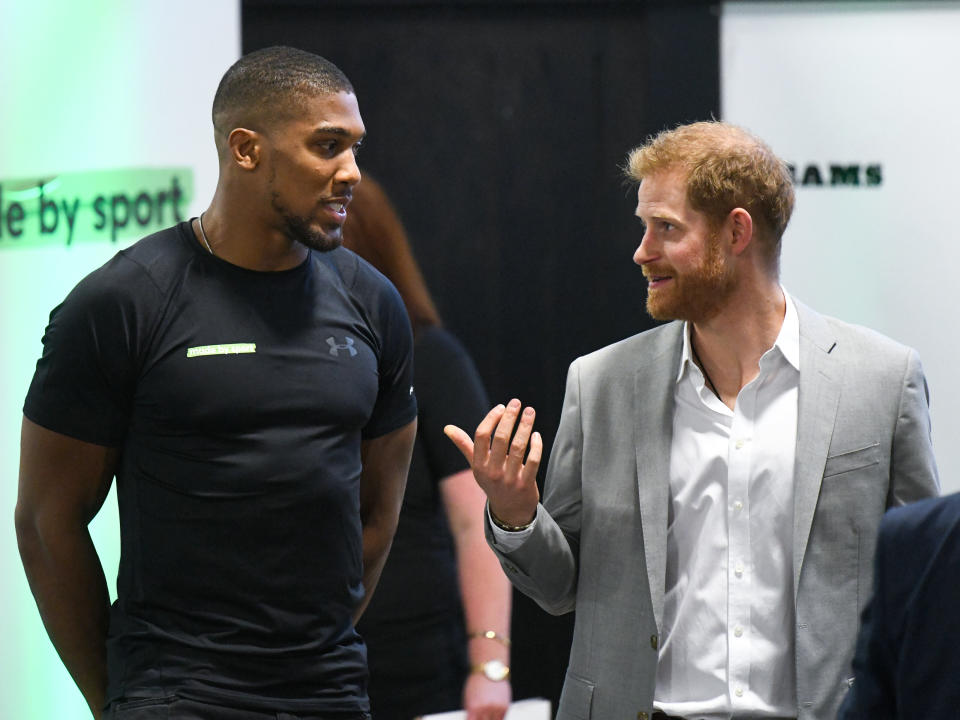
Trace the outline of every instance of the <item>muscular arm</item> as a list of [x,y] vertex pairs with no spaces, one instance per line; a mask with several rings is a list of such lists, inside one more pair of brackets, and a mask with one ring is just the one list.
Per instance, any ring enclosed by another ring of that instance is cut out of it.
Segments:
[[363,536],[362,540],[364,597],[354,614],[354,623],[358,621],[371,598],[387,557],[397,526],[399,513],[403,498],[416,430],[417,421],[413,420],[405,426],[379,437],[364,441],[361,450],[363,467],[360,491],[360,510]]
[[106,656],[109,598],[103,570],[86,526],[102,506],[113,478],[118,455],[117,450],[80,441],[46,429],[24,418],[22,426],[19,484],[15,520],[20,555],[44,625],[54,646],[87,702],[95,718],[100,718],[105,696],[107,679]]
[[[467,631],[471,633],[494,631],[501,638],[508,638],[510,634],[511,600],[512,594],[510,583],[502,571],[498,560],[486,543],[483,526],[486,497],[475,481],[471,470],[465,470],[444,479],[440,485],[444,506],[455,544],[460,588]],[[508,681],[492,681],[478,673],[471,673],[464,688],[463,704],[470,720],[483,717],[502,718],[511,699],[511,689]],[[473,637],[468,640],[469,659],[472,666],[497,658],[509,666],[509,650],[504,642],[482,637]]]

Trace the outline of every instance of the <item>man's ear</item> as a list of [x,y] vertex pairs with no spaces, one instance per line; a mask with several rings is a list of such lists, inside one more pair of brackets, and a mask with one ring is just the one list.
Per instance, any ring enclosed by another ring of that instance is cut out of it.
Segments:
[[752,218],[748,211],[742,208],[738,207],[730,211],[727,218],[726,223],[729,234],[731,251],[736,255],[740,255],[750,244],[753,238],[753,223]]
[[259,164],[262,150],[263,138],[258,132],[244,128],[236,128],[228,135],[228,149],[231,160],[242,169],[251,170],[255,169]]

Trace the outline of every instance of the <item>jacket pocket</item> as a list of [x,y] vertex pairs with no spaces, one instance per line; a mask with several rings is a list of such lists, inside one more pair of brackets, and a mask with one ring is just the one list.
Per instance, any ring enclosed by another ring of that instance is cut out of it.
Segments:
[[825,478],[839,475],[873,465],[880,464],[880,443],[874,443],[871,445],[861,448],[843,452],[830,456],[826,460],[823,477]]
[[590,720],[591,716],[592,697],[595,687],[594,683],[569,672],[566,675],[561,695],[557,720]]

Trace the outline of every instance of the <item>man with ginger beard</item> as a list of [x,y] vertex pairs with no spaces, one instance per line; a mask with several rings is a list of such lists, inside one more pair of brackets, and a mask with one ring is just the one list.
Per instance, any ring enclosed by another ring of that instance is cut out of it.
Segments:
[[787,168],[765,143],[738,127],[708,121],[665,131],[629,154],[628,175],[639,184],[636,214],[644,230],[634,258],[649,282],[647,310],[656,319],[674,321],[575,360],[569,370],[562,417],[549,463],[542,504],[535,481],[543,444],[533,427],[535,412],[515,399],[490,411],[473,437],[451,425],[446,432],[471,462],[476,479],[487,494],[487,537],[513,583],[551,613],[577,612],[569,665],[557,718],[578,718],[833,718],[848,686],[860,610],[868,599],[877,526],[885,509],[938,493],[938,478],[931,445],[926,384],[917,353],[872,331],[820,315],[790,296],[779,282],[780,242],[795,200]]

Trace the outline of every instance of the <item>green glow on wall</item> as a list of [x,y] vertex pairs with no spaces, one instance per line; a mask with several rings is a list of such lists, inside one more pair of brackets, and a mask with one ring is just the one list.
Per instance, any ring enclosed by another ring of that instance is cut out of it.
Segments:
[[71,246],[79,243],[108,240],[113,243],[130,237],[139,237],[186,219],[186,211],[193,194],[193,176],[190,168],[141,168],[61,174],[52,177],[11,180],[0,180],[0,250],[46,246]]
[[[0,572],[3,578],[3,611],[0,618],[0,720],[90,720],[90,711],[46,636],[20,562],[12,519],[16,499],[22,403],[41,349],[40,340],[50,312],[80,279],[138,238],[200,211],[193,199],[197,191],[208,201],[216,179],[216,155],[210,125],[210,103],[221,73],[239,54],[239,0],[83,0],[0,0],[0,349],[0,518]],[[89,527],[113,598],[119,553],[119,534],[114,491]],[[57,226],[50,208],[43,217],[42,200],[58,204]],[[102,195],[103,225],[95,202]],[[72,228],[62,202],[73,215]]]

